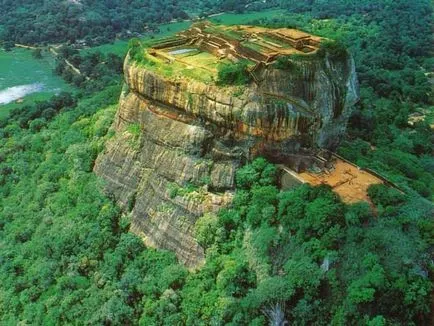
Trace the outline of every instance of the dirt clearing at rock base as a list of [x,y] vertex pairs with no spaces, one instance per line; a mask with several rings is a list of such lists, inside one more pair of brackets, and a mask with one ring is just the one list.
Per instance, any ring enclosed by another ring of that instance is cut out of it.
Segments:
[[315,186],[317,185],[326,184],[331,186],[333,190],[339,195],[344,202],[349,204],[361,201],[366,201],[371,203],[367,191],[370,185],[384,183],[381,179],[370,173],[361,169],[354,165],[337,158],[336,158],[331,169],[320,173],[309,172],[309,171],[297,174],[299,178],[305,182]]

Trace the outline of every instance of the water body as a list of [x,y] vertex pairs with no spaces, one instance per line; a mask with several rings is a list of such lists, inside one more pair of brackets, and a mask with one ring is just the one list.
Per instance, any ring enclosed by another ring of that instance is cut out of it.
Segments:
[[188,53],[194,51],[196,51],[196,49],[190,48],[186,48],[184,49],[180,49],[169,52],[169,54],[174,55],[178,55]]
[[60,77],[53,74],[52,72],[55,66],[54,59],[48,54],[44,53],[44,58],[39,60],[32,57],[31,50],[23,49],[15,49],[9,53],[0,49],[0,112],[8,104],[20,99],[26,100],[29,97],[38,95],[38,99],[49,97],[62,91],[70,89],[70,86],[63,81]]
[[0,91],[0,105],[9,103],[25,97],[27,95],[31,95],[29,94],[40,92],[44,90],[44,88],[43,84],[39,83],[35,83],[33,84],[24,85],[9,87],[5,89],[1,90]]

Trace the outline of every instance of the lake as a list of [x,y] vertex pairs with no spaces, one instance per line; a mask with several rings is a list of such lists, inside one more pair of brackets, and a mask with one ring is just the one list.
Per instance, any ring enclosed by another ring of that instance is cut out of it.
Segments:
[[36,100],[42,100],[47,98],[64,90],[71,90],[70,86],[64,82],[62,78],[53,74],[52,72],[55,66],[54,60],[50,54],[44,52],[42,60],[33,58],[31,50],[17,48],[10,52],[6,52],[0,49],[0,117],[5,115],[11,108],[17,106],[16,101],[22,99],[24,103],[30,103]]

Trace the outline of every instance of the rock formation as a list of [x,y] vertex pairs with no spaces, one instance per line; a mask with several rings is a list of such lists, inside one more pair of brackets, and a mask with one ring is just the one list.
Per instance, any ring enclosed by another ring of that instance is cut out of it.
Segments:
[[[253,58],[249,69],[252,79],[249,84],[240,86],[223,86],[211,81],[218,78],[217,70],[222,59],[236,62],[241,59],[229,53],[225,55],[224,44],[218,49],[221,56],[215,58],[215,68],[206,67],[207,71],[216,72],[210,82],[190,77],[171,68],[184,64],[190,69],[206,69],[200,66],[189,66],[183,58],[191,59],[195,54],[174,55],[176,49],[193,48],[199,53],[208,52],[206,48],[210,35],[195,27],[194,38],[185,33],[179,36],[175,47],[169,45],[170,52],[163,46],[164,54],[158,53],[144,64],[127,55],[124,67],[125,83],[114,125],[115,135],[96,162],[95,172],[105,180],[107,189],[132,216],[131,230],[144,238],[149,245],[173,250],[181,261],[190,267],[199,265],[205,256],[203,250],[194,238],[194,222],[206,212],[214,212],[231,201],[236,169],[240,164],[260,154],[276,162],[283,162],[300,170],[318,162],[316,154],[321,148],[334,149],[344,133],[351,108],[358,99],[354,62],[348,54],[338,56],[322,49],[305,54],[298,48],[299,53],[284,55],[275,50],[279,45],[276,40],[265,46],[260,33],[244,35],[237,45],[241,49],[247,41],[263,46],[268,55],[264,62]],[[161,67],[169,67],[173,73],[167,74],[160,71]],[[144,49],[144,55],[149,57],[154,49]],[[218,39],[226,39],[221,34]]]

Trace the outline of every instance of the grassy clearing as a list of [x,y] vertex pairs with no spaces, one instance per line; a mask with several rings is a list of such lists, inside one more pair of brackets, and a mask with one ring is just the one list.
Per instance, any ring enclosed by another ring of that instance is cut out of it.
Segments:
[[182,59],[185,63],[177,61],[170,63],[168,63],[163,60],[150,55],[144,51],[144,59],[138,64],[149,70],[157,73],[169,78],[185,77],[200,81],[205,83],[209,83],[213,82],[217,73],[206,67],[211,65],[215,66],[215,60],[217,59],[210,54],[202,52],[194,56],[190,56]]
[[51,54],[43,52],[43,59],[36,59],[32,57],[32,50],[17,48],[12,51],[6,52],[0,49],[0,69],[1,73],[0,78],[0,90],[9,87],[39,82],[44,84],[50,88],[55,87],[59,88],[68,87],[61,78],[52,74],[52,70],[55,66],[55,62]]
[[209,70],[215,71],[216,64],[218,63],[218,59],[216,57],[209,53],[205,52],[198,52],[197,54],[182,58],[182,61],[190,65],[197,67],[203,68]]

